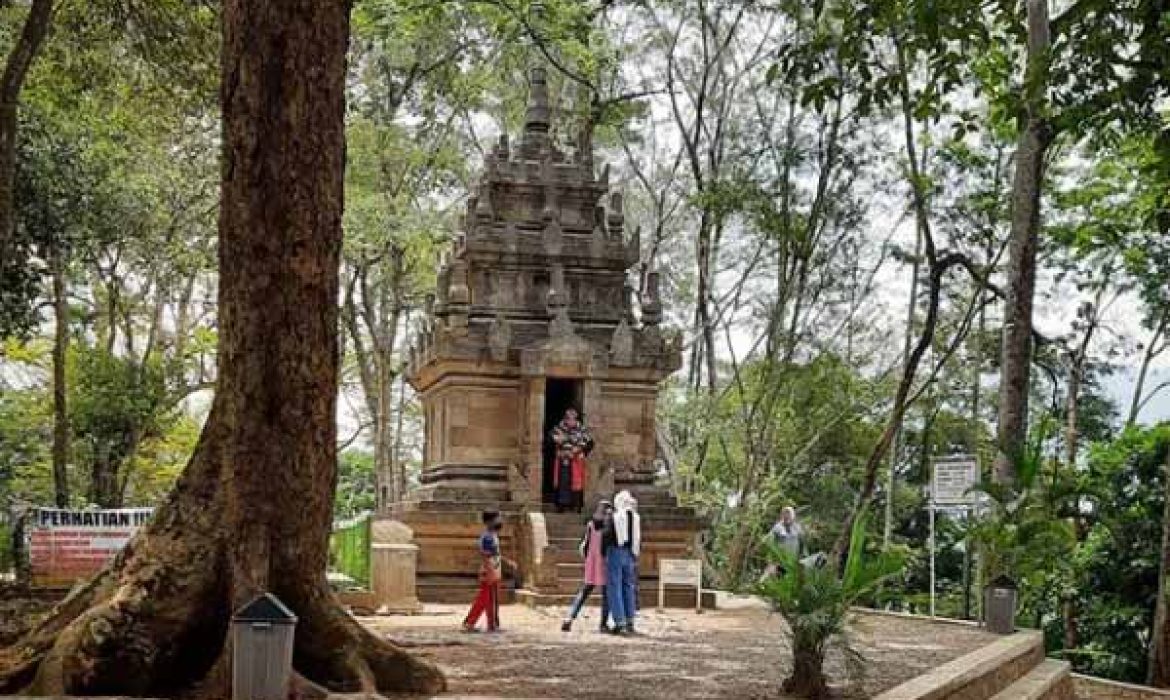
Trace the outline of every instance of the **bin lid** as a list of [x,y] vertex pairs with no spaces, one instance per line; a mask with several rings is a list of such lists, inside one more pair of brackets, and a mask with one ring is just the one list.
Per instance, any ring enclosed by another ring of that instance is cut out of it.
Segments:
[[235,612],[232,618],[232,622],[266,622],[276,624],[295,624],[297,620],[295,614],[291,611],[276,597],[270,593],[265,593],[258,596]]
[[1014,580],[1005,574],[1001,574],[991,581],[989,588],[995,588],[1017,590],[1018,586]]

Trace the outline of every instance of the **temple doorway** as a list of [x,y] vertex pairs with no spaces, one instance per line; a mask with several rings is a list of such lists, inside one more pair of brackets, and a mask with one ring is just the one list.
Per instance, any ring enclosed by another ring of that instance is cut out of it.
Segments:
[[550,432],[563,417],[567,408],[575,408],[582,415],[583,383],[579,380],[571,379],[547,378],[545,389],[545,406],[543,427],[542,470],[542,500],[546,503],[554,502],[553,472],[555,457],[555,448],[550,437]]

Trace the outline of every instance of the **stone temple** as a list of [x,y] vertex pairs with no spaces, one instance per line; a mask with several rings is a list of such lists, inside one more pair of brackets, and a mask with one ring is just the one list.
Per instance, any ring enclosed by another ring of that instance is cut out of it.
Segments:
[[[523,130],[517,144],[502,136],[490,154],[457,235],[438,272],[436,292],[410,354],[406,377],[421,397],[426,427],[421,483],[396,503],[384,504],[379,515],[408,525],[418,546],[417,594],[422,601],[469,601],[475,588],[478,557],[474,548],[482,509],[495,508],[505,513],[504,553],[521,567],[505,598],[552,602],[574,592],[582,574],[576,545],[593,502],[627,488],[638,498],[643,519],[642,592],[655,592],[658,557],[695,557],[700,523],[691,509],[679,507],[668,488],[657,481],[656,403],[659,384],[680,366],[679,335],[663,330],[657,273],[650,273],[639,314],[635,315],[626,272],[639,262],[639,234],[626,231],[621,193],[609,191],[608,168],[595,169],[592,146],[586,134],[568,154],[557,147],[551,137],[548,91],[543,68],[530,69],[530,93]],[[556,514],[552,506],[552,452],[548,433],[570,405],[578,409],[598,442],[589,459],[584,514]]]

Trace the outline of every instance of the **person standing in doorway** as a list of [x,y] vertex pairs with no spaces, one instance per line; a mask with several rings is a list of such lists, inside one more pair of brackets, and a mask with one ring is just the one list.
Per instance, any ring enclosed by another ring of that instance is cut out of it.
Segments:
[[586,475],[586,459],[594,446],[594,441],[590,432],[582,423],[577,409],[569,408],[565,413],[563,418],[551,432],[551,436],[556,452],[553,474],[553,484],[556,495],[557,512],[563,512],[567,509],[581,513]]
[[630,635],[635,633],[633,621],[637,608],[635,598],[637,590],[636,571],[641,542],[641,528],[640,517],[636,510],[636,501],[628,491],[622,491],[614,499],[615,510],[602,538],[607,568],[607,585],[606,590],[615,633]]
[[590,521],[586,523],[585,534],[579,546],[584,562],[583,569],[583,582],[561,627],[562,631],[569,632],[573,622],[578,616],[585,602],[595,589],[599,591],[601,602],[599,631],[608,632],[607,621],[609,614],[609,608],[606,591],[607,575],[605,558],[603,552],[602,536],[609,520],[612,516],[613,506],[609,501],[601,500],[597,505]]

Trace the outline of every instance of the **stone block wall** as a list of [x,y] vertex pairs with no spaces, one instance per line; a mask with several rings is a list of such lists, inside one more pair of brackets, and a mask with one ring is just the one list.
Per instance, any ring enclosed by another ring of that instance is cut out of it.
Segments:
[[1170,700],[1170,691],[1157,689],[1145,686],[1124,683],[1088,676],[1073,674],[1073,681],[1076,700]]
[[423,400],[427,426],[425,466],[437,464],[493,464],[506,465],[514,463],[518,459],[521,400],[516,384],[493,383],[486,386],[444,386],[427,393]]
[[604,451],[604,459],[613,464],[622,466],[626,469],[634,469],[653,461],[656,455],[655,442],[655,407],[656,395],[653,387],[648,387],[607,383],[602,388],[600,417],[595,425],[596,436]]

